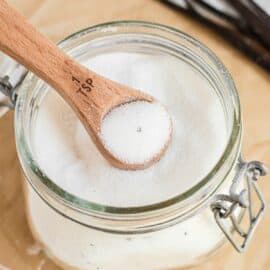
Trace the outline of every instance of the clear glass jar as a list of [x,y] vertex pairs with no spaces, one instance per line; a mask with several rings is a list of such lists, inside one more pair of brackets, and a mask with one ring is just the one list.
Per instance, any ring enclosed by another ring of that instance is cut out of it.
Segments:
[[[245,163],[240,157],[242,128],[238,96],[233,82],[227,70],[214,54],[199,42],[187,35],[169,27],[145,22],[125,21],[102,24],[88,28],[70,36],[60,43],[60,47],[79,61],[92,55],[112,51],[129,51],[147,54],[154,53],[168,54],[190,65],[207,80],[219,97],[226,115],[229,138],[223,155],[208,175],[187,191],[160,203],[139,207],[119,208],[84,200],[65,191],[46,175],[38,166],[34,158],[31,134],[34,127],[34,119],[46,91],[44,83],[31,73],[26,76],[19,90],[15,111],[15,128],[17,149],[24,175],[25,196],[27,204],[28,221],[34,236],[43,246],[47,254],[60,265],[67,269],[134,269],[138,270],[165,269],[175,269],[196,264],[222,245],[227,237],[240,252],[244,249],[264,208],[264,202],[259,192],[259,200],[262,204],[259,213],[255,215],[246,234],[240,234],[238,226],[244,213],[244,208],[250,209],[243,189],[249,193],[252,188],[258,189],[255,180],[259,174],[265,174],[264,166],[258,162]],[[233,240],[232,231],[237,231],[244,242],[239,245]],[[222,221],[229,219],[234,222],[224,227]],[[248,188],[242,180],[247,180]]]

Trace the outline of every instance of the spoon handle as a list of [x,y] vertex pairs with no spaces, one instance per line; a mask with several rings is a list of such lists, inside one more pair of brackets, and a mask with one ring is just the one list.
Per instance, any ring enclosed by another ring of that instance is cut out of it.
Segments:
[[[24,16],[10,6],[8,4],[5,0],[0,0],[0,50],[9,55],[41,78],[58,91],[61,96],[72,105],[76,104],[78,99],[82,99],[84,95],[87,97],[87,102],[89,102],[88,92],[92,91],[93,85],[93,81],[98,75],[90,71],[77,63],[71,58],[60,50],[55,44],[35,29],[27,20]],[[75,110],[77,106],[72,106]]]

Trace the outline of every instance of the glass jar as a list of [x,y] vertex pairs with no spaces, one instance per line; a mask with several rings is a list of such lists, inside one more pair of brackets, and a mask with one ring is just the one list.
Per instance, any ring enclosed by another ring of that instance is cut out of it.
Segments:
[[[62,189],[40,169],[33,155],[33,141],[31,135],[39,107],[47,91],[44,83],[31,73],[27,75],[19,89],[15,110],[15,129],[17,150],[24,176],[24,186],[28,219],[32,232],[36,239],[44,248],[47,254],[57,263],[67,269],[134,269],[138,270],[165,269],[176,269],[196,264],[220,247],[228,239],[238,251],[244,251],[264,209],[265,204],[256,182],[259,175],[264,175],[267,171],[261,162],[244,162],[240,155],[242,134],[240,108],[237,92],[231,77],[225,67],[209,49],[191,37],[175,29],[161,25],[144,22],[122,21],[103,24],[85,29],[68,37],[58,45],[80,62],[90,56],[110,51],[133,52],[148,54],[155,53],[170,55],[189,64],[211,84],[211,91],[215,91],[221,102],[226,118],[229,137],[222,156],[208,175],[187,191],[159,203],[135,207],[116,207],[100,204],[82,199]],[[251,202],[253,190],[260,205],[257,212],[253,214]],[[240,228],[246,214],[250,222],[245,232]]]

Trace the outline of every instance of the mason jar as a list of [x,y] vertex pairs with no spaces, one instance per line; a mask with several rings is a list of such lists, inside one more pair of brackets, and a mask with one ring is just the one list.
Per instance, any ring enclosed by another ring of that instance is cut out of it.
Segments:
[[[241,156],[242,123],[239,100],[233,81],[228,71],[216,56],[201,43],[188,35],[170,27],[153,23],[133,21],[122,21],[102,24],[82,30],[64,39],[59,45],[64,51],[82,63],[89,57],[111,51],[134,52],[141,54],[158,54],[169,55],[188,64],[210,84],[209,91],[215,91],[226,117],[226,128],[229,135],[224,152],[218,161],[205,177],[187,190],[157,203],[131,207],[117,207],[113,205],[105,205],[78,197],[62,188],[40,168],[33,153],[33,132],[36,116],[48,91],[47,86],[30,71],[24,79],[21,73],[19,88],[9,83],[15,73],[1,74],[0,86],[3,92],[11,97],[10,106],[15,105],[15,138],[23,175],[24,194],[29,225],[35,238],[42,246],[49,257],[65,269],[102,269],[106,270],[119,269],[139,270],[170,269],[179,269],[197,264],[221,247],[224,243],[229,242],[240,252],[245,250],[265,207],[265,202],[257,184],[258,177],[266,174],[266,168],[260,161],[245,162]],[[257,207],[253,210],[254,202]]]

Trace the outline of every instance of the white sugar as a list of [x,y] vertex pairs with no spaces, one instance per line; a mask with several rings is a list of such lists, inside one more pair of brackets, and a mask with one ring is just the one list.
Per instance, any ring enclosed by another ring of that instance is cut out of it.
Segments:
[[[111,166],[98,151],[81,123],[73,112],[61,98],[52,91],[47,94],[38,110],[36,125],[33,136],[35,143],[36,158],[40,166],[49,177],[64,189],[84,199],[108,205],[121,206],[138,206],[160,202],[186,191],[207,175],[217,162],[223,153],[227,139],[226,120],[222,105],[216,93],[206,79],[199,74],[187,64],[174,57],[115,52],[96,56],[89,59],[86,65],[97,72],[109,78],[137,89],[142,89],[160,101],[168,111],[172,121],[172,139],[166,152],[159,162],[145,170],[131,171],[120,170]],[[164,142],[168,132],[166,115],[155,105],[151,107],[133,103],[132,109],[124,106],[114,111],[103,124],[102,130],[107,146],[123,158],[131,160],[142,160],[156,152]],[[142,139],[141,135],[150,134]],[[138,114],[134,118],[131,114]]]
[[167,144],[170,139],[171,127],[171,121],[169,116],[164,107],[157,103],[151,103],[144,101],[138,101],[125,104],[114,109],[104,118],[101,128],[101,137],[106,148],[115,156],[126,163],[135,164],[142,164],[150,160],[159,155]]

